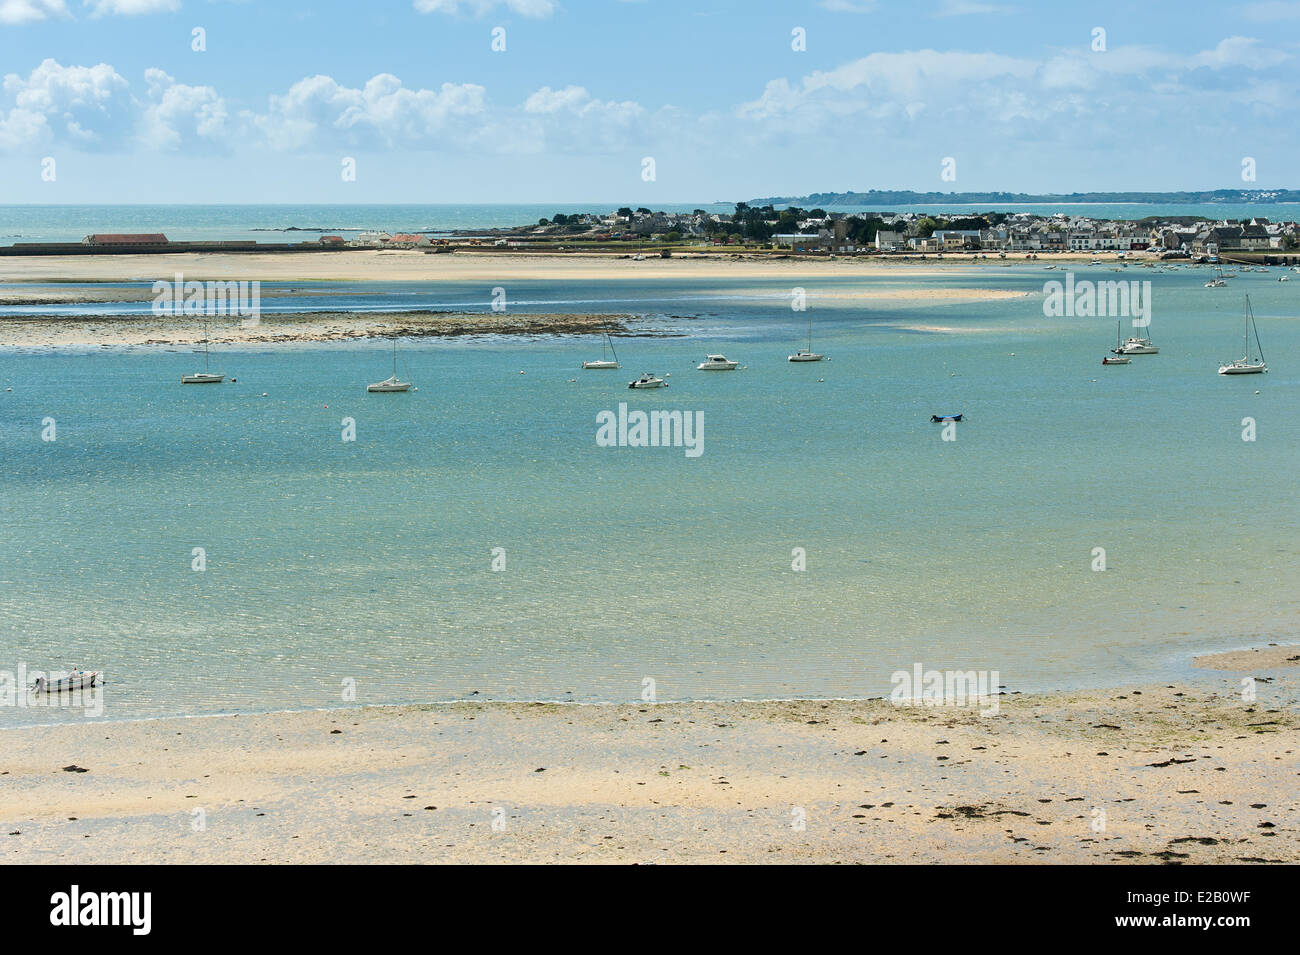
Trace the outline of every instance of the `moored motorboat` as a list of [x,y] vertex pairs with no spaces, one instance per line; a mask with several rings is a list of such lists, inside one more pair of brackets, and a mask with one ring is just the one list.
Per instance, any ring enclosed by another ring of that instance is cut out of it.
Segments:
[[697,366],[697,370],[735,370],[738,366],[738,362],[729,360],[724,356],[720,354],[710,354],[706,356],[706,360]]
[[1130,355],[1155,354],[1159,353],[1159,348],[1152,343],[1149,338],[1127,338],[1114,352],[1118,355]]
[[647,372],[642,374],[638,379],[628,383],[629,389],[646,389],[667,387],[665,380]]

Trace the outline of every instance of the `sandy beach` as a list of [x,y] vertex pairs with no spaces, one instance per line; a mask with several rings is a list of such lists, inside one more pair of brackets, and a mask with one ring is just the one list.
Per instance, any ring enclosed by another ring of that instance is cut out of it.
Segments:
[[[965,274],[978,275],[1005,265],[1045,265],[1089,262],[1092,256],[1056,254],[1028,262],[1024,257],[975,259],[969,256],[889,258],[873,257],[796,257],[739,255],[722,252],[703,254],[678,254],[666,259],[651,255],[637,262],[623,253],[574,253],[570,254],[462,252],[435,255],[414,251],[357,250],[326,253],[192,253],[141,255],[0,256],[0,282],[111,282],[169,280],[179,271],[189,280],[332,281],[429,281],[506,283],[511,280],[585,281],[616,278],[725,279],[732,280],[867,275],[909,277]],[[1113,255],[1103,259],[1114,265]]]
[[[152,302],[154,280],[174,281],[178,272],[188,281],[333,282],[430,282],[483,283],[485,304],[495,287],[509,288],[512,281],[666,280],[670,279],[787,280],[793,283],[824,276],[863,277],[860,287],[810,292],[811,304],[827,299],[869,306],[938,305],[1025,299],[1027,292],[981,286],[998,268],[990,262],[943,265],[866,260],[808,260],[696,257],[632,261],[620,256],[446,254],[359,251],[332,254],[174,255],[0,258],[0,305],[14,308],[0,319],[0,347],[37,348],[198,344],[206,337],[203,321],[197,317],[98,315],[50,315],[51,306]],[[258,345],[399,336],[595,334],[602,330],[636,334],[634,315],[586,314],[545,314],[418,311],[395,313],[357,313],[335,310],[287,314],[273,308],[306,295],[321,296],[322,288],[298,289],[280,285],[260,291],[266,306],[257,323],[216,316],[207,332],[213,342]],[[955,277],[969,278],[969,285],[897,288],[880,283],[892,278]],[[774,295],[771,285],[726,288],[726,294]]]
[[5,731],[0,767],[0,835],[5,863],[507,862],[656,863],[715,862],[1271,863],[1300,861],[1300,822],[1295,799],[1299,718],[1293,700],[1243,703],[1228,680],[1219,689],[1164,686],[1001,698],[997,716],[971,708],[896,706],[885,700],[604,705],[463,703],[78,725]]

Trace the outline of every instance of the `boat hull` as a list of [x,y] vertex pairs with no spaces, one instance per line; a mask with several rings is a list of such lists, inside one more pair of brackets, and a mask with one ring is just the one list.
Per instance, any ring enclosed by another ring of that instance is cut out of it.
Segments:
[[788,356],[788,361],[797,363],[808,362],[815,362],[825,360],[825,355],[806,352],[802,352]]
[[612,361],[606,361],[602,360],[598,361],[582,362],[582,368],[588,370],[611,370],[620,368],[619,363]]
[[224,374],[216,374],[201,373],[190,375],[183,375],[179,381],[183,384],[215,384],[224,382]]
[[47,682],[42,679],[37,681],[37,692],[52,693],[70,692],[94,687],[99,677],[98,672],[74,673],[65,678],[51,682]]
[[1233,375],[1256,374],[1267,372],[1267,366],[1264,364],[1231,364],[1220,367],[1218,373],[1221,375]]
[[367,386],[367,392],[372,393],[397,393],[410,391],[411,383],[387,384],[389,383],[376,383]]

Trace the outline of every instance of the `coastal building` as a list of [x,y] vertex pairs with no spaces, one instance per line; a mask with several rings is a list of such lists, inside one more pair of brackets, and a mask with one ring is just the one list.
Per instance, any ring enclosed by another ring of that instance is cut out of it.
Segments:
[[933,238],[937,244],[936,251],[958,251],[963,249],[980,247],[980,230],[936,230],[933,234]]
[[1243,249],[1257,250],[1270,248],[1270,235],[1266,227],[1261,224],[1248,224],[1242,226],[1240,242]]
[[888,252],[896,251],[907,248],[907,235],[903,232],[896,231],[878,230],[874,240],[874,246],[877,251]]
[[787,248],[797,251],[819,251],[822,246],[822,241],[819,233],[789,233],[773,235],[772,241],[779,248]]

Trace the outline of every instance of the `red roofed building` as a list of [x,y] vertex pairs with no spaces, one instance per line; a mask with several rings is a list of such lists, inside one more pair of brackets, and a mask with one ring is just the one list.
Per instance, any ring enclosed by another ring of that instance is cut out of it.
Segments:
[[167,236],[160,234],[93,234],[85,236],[82,240],[83,244],[92,245],[114,246],[133,245],[160,245],[168,243]]
[[420,246],[427,246],[431,244],[429,239],[426,235],[408,234],[395,234],[384,243],[386,247],[395,247],[412,248]]

